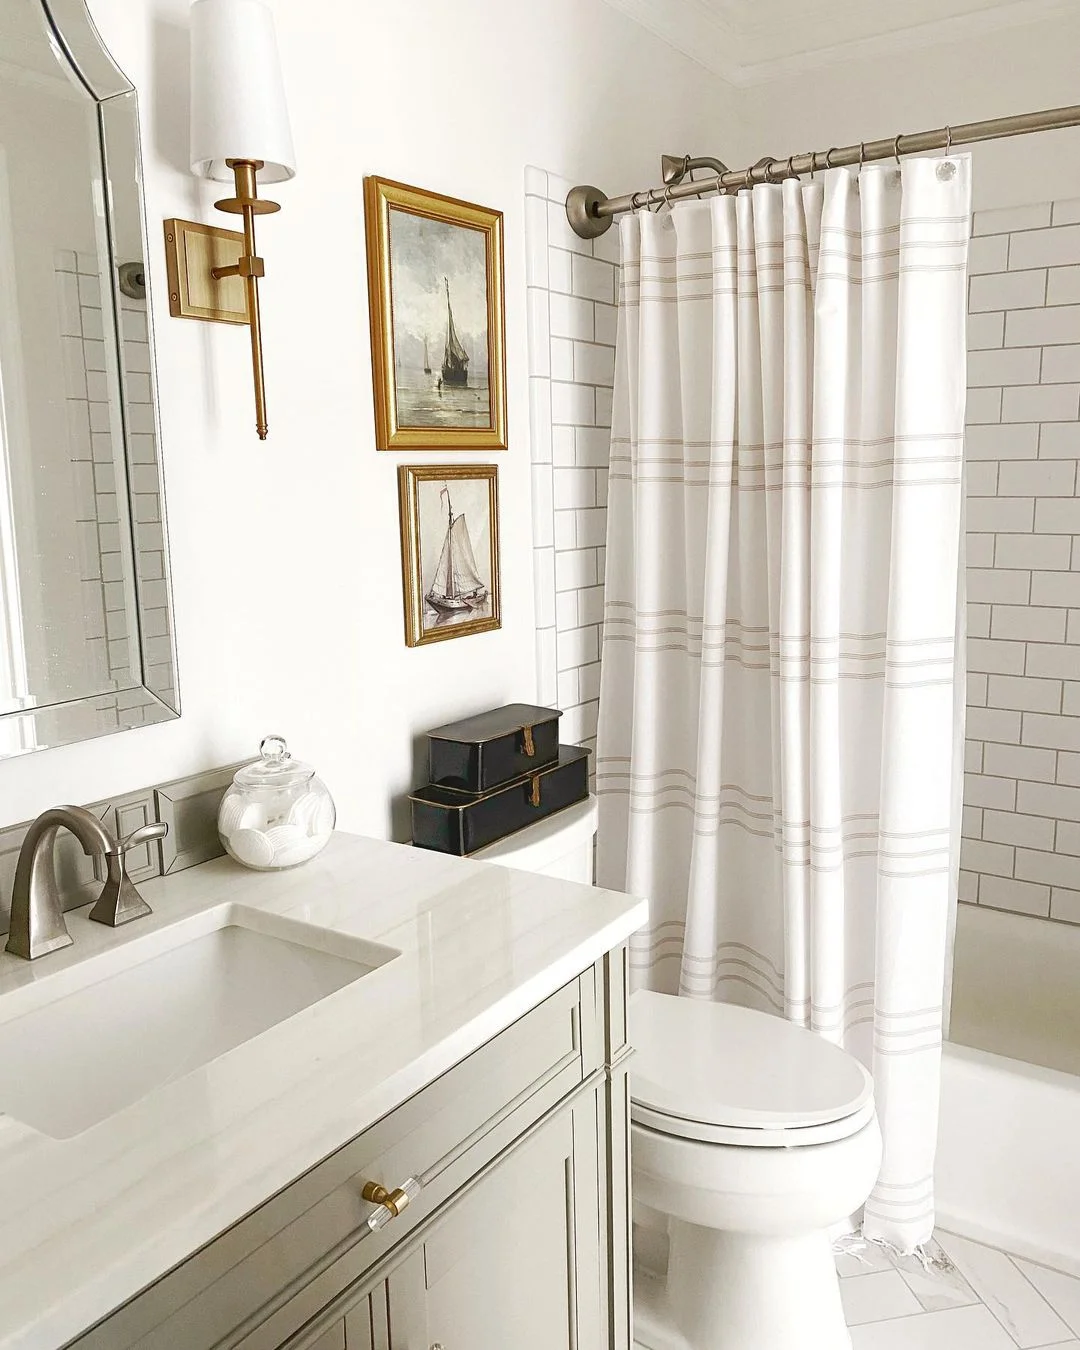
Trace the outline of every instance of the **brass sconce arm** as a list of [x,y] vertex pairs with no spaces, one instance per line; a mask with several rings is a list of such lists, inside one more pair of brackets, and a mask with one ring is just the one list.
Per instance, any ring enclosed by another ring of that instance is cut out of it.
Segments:
[[[265,275],[264,260],[256,253],[255,216],[279,211],[278,203],[258,197],[256,176],[262,160],[228,159],[225,164],[233,170],[236,195],[214,203],[219,210],[243,216],[243,235],[179,220],[166,220],[165,229],[171,315],[249,324],[258,439],[265,440],[268,432],[258,280]],[[222,284],[235,278],[243,284],[243,304],[231,298]],[[221,256],[234,256],[237,245],[242,249],[235,263],[224,264],[214,261]]]
[[257,214],[270,214],[280,209],[277,203],[257,198],[256,171],[263,166],[262,161],[230,159],[225,162],[234,172],[236,196],[215,202],[217,209],[243,216],[244,252],[235,267],[210,269],[215,280],[234,275],[244,278],[251,344],[257,432],[261,441],[267,437],[267,422],[258,281],[265,273],[263,260],[256,253],[254,218]]

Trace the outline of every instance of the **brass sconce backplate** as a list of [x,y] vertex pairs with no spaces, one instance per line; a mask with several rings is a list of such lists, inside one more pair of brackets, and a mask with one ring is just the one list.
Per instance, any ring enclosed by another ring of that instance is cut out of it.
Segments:
[[249,323],[244,277],[230,276],[218,279],[212,275],[212,269],[235,266],[245,251],[244,233],[179,219],[166,219],[164,227],[170,310],[172,316],[241,324]]

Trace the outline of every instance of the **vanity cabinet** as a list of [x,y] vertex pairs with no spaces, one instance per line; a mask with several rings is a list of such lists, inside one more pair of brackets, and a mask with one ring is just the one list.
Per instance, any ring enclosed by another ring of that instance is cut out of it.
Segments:
[[[301,1177],[70,1345],[81,1350],[382,1350],[629,1350],[628,1232],[625,948],[617,949]],[[410,1176],[423,1186],[410,1205],[377,1232],[366,1226],[374,1207],[361,1196],[367,1181],[394,1188]]]
[[546,1350],[564,1346],[582,1350],[599,1350],[607,1344],[602,1332],[596,1093],[588,1093],[543,1126],[474,1189],[456,1201],[387,1281],[390,1343],[395,1348],[426,1350],[433,1344],[477,1350]]

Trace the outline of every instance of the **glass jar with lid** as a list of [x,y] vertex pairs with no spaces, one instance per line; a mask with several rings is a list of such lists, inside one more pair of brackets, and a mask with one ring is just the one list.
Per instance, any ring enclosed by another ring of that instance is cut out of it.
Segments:
[[279,870],[297,866],[316,856],[328,843],[336,821],[336,811],[331,795],[312,767],[292,757],[282,736],[267,736],[260,745],[260,758],[237,771],[221,802],[218,814],[218,833],[227,852],[236,861],[255,870]]

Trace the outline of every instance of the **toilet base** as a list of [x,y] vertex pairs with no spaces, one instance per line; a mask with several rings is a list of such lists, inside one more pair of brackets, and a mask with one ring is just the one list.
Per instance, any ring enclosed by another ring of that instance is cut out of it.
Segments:
[[635,1342],[646,1350],[806,1350],[851,1350],[852,1342],[845,1323],[831,1246],[824,1232],[794,1237],[733,1233],[670,1220],[670,1255],[667,1284],[646,1273],[635,1280]]

